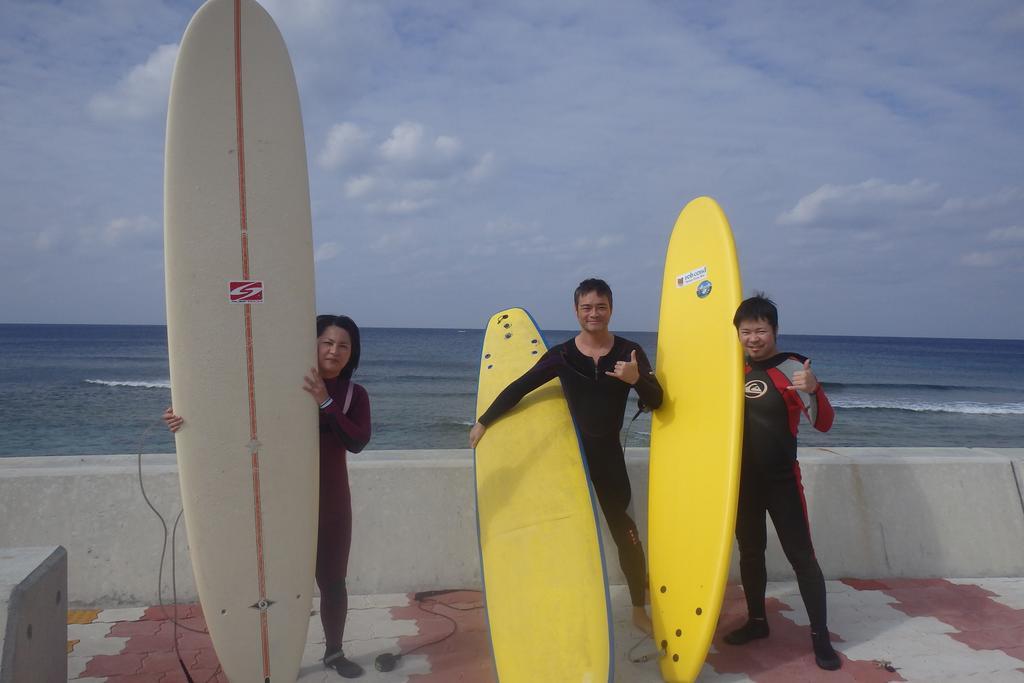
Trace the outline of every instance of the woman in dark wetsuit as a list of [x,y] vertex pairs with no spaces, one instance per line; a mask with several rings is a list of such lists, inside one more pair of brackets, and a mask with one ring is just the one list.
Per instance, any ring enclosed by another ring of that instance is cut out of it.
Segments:
[[[357,325],[347,316],[322,315],[317,317],[317,368],[312,368],[304,381],[304,388],[319,405],[320,495],[316,571],[316,580],[321,595],[320,614],[326,641],[324,665],[337,671],[344,678],[355,678],[363,675],[363,667],[345,657],[342,646],[348,603],[346,579],[352,532],[352,513],[346,454],[360,452],[369,442],[371,431],[370,403],[366,389],[350,380],[360,360],[360,335]],[[168,408],[163,417],[172,432],[179,430],[185,421]]]

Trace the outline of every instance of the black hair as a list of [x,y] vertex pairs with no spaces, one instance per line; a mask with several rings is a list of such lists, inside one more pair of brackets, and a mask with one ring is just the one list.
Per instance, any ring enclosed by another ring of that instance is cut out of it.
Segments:
[[778,331],[778,311],[774,302],[763,292],[755,291],[753,296],[743,301],[737,309],[732,322],[737,329],[742,322],[749,321],[766,320],[771,326],[775,335]]
[[580,297],[591,292],[607,298],[610,308],[612,305],[612,291],[610,287],[604,280],[596,278],[589,278],[581,281],[574,293],[574,306],[578,306]]
[[347,316],[341,315],[318,315],[316,319],[316,333],[318,338],[328,327],[335,326],[345,330],[349,334],[351,341],[351,354],[348,362],[339,374],[342,379],[350,379],[352,375],[359,365],[361,345],[359,328],[353,320]]

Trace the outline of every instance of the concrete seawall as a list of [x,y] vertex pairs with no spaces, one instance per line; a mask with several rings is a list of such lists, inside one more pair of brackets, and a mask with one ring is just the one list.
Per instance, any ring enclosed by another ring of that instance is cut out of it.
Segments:
[[[870,448],[809,449],[801,449],[800,457],[815,546],[826,578],[949,577],[1024,576],[1024,449]],[[0,458],[0,547],[63,545],[68,551],[69,598],[73,605],[154,605],[163,529],[141,496],[135,455]],[[480,586],[471,453],[467,450],[370,451],[350,458],[354,525],[348,589],[354,594],[392,593],[435,588]],[[143,481],[150,498],[172,526],[181,504],[174,455],[143,455]],[[647,449],[628,449],[627,458],[634,494],[634,509],[642,534],[646,534]],[[178,601],[196,599],[183,523],[176,543]],[[770,579],[789,578],[792,574],[770,530],[768,565]],[[605,530],[610,581],[622,584],[614,546]],[[164,575],[164,600],[170,602],[170,549]]]

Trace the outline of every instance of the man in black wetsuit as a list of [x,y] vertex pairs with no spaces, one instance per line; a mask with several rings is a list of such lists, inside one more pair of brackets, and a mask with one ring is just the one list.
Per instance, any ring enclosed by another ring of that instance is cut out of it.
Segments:
[[574,292],[574,304],[581,331],[576,337],[550,348],[530,370],[503,390],[474,425],[470,434],[470,446],[474,448],[490,425],[528,394],[558,376],[581,440],[581,445],[596,495],[618,549],[620,565],[627,580],[633,607],[633,622],[641,631],[652,633],[651,621],[645,610],[646,563],[636,524],[628,512],[631,490],[619,436],[630,388],[636,388],[642,407],[649,410],[657,409],[662,401],[662,390],[641,347],[636,343],[610,333],[608,328],[612,310],[612,291],[602,279],[587,279]]
[[817,665],[822,669],[833,670],[840,668],[841,662],[831,645],[826,620],[826,590],[824,578],[813,549],[797,454],[797,426],[803,413],[815,429],[824,432],[832,427],[834,412],[806,357],[793,353],[779,352],[777,348],[778,312],[773,302],[760,293],[740,303],[733,321],[746,357],[745,406],[742,462],[736,532],[740,555],[740,570],[748,611],[747,624],[725,635],[725,642],[732,645],[742,645],[769,635],[765,605],[766,573],[765,560],[766,538],[766,513],[771,516],[784,552],[796,573],[799,589],[809,617],[812,643]]

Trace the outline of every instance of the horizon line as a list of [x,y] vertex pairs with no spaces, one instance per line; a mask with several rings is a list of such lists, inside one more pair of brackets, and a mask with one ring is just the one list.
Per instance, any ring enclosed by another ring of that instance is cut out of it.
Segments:
[[[793,332],[781,332],[778,337],[792,336],[815,337],[833,337],[875,339],[916,339],[972,341],[1003,341],[1018,342],[1024,339],[1001,337],[938,337],[903,335],[861,334],[863,335]],[[66,322],[52,323],[30,322],[0,322],[0,326],[54,326],[129,327],[167,327],[166,323],[72,323]],[[460,332],[483,332],[485,328],[460,326],[450,327],[435,327],[384,325],[360,325],[360,329],[383,329],[451,331]],[[622,334],[636,333],[657,334],[657,330],[621,329]],[[550,332],[575,332],[569,329],[548,328]]]

